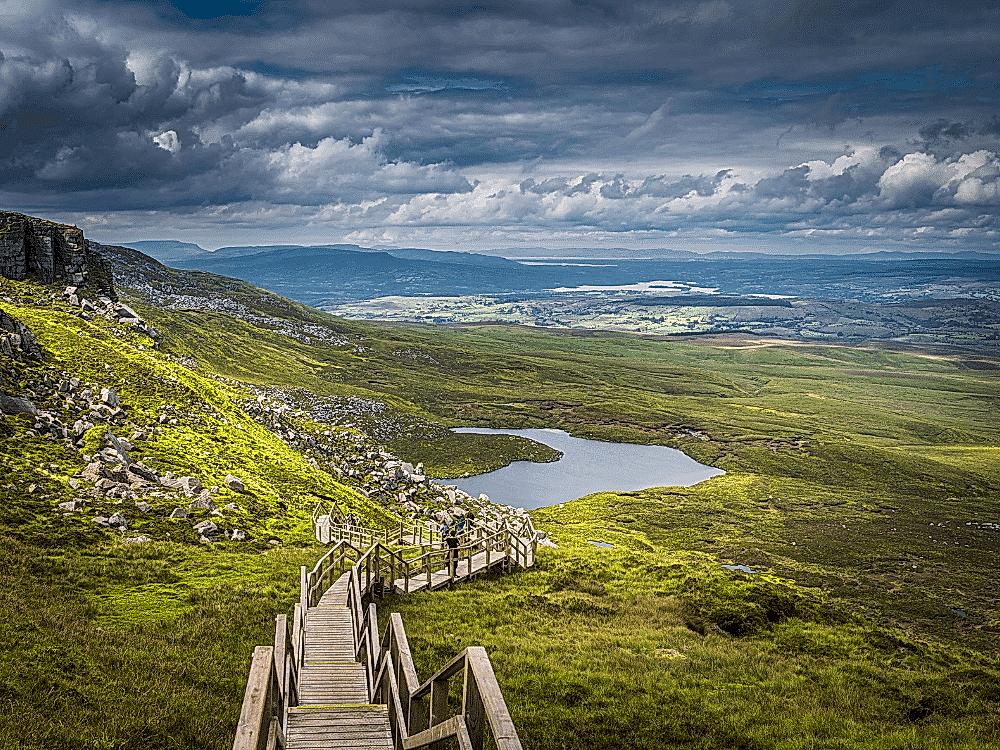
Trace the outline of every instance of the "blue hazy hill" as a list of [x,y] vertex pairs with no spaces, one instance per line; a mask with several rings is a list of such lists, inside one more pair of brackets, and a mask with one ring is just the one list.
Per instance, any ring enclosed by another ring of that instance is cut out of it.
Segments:
[[[374,249],[345,244],[324,245],[236,246],[198,252],[189,248],[163,248],[179,257],[167,261],[170,265],[236,277],[312,305],[387,296],[546,295],[559,291],[595,292],[625,288],[660,295],[781,295],[816,298],[874,300],[957,297],[992,297],[1000,286],[1000,255],[976,253],[946,254],[893,252],[849,255],[776,256],[759,253],[713,253],[702,255],[678,251],[642,259],[579,257],[509,259],[495,255],[413,248]],[[649,282],[672,282],[649,288]]]

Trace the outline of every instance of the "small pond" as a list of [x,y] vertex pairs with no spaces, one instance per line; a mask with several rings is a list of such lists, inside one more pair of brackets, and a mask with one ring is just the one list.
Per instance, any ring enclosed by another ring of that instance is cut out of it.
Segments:
[[739,564],[723,564],[721,567],[729,570],[741,572],[748,574],[755,574],[758,572],[753,570],[749,567],[745,565]]
[[455,432],[465,433],[518,435],[545,444],[562,452],[563,456],[559,461],[548,463],[517,461],[502,469],[469,478],[450,480],[469,495],[487,494],[492,501],[529,509],[557,504],[602,491],[634,491],[653,487],[689,486],[725,473],[719,469],[701,464],[680,451],[668,447],[596,441],[573,437],[564,431],[552,429],[521,429],[455,428]]

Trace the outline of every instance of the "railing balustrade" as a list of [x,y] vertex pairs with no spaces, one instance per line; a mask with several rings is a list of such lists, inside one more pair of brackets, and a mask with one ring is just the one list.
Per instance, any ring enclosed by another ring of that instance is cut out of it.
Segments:
[[[285,747],[289,710],[298,704],[298,674],[304,665],[305,631],[308,609],[317,605],[331,585],[348,571],[347,603],[353,627],[356,659],[364,668],[370,701],[387,704],[394,750],[416,750],[452,737],[463,750],[482,750],[487,733],[498,750],[520,750],[521,746],[488,657],[483,647],[468,647],[425,682],[419,683],[400,614],[392,613],[383,636],[379,639],[376,603],[366,600],[389,585],[409,593],[411,581],[421,576],[430,590],[434,574],[446,568],[448,586],[457,579],[448,549],[426,548],[435,543],[432,532],[416,558],[406,558],[404,550],[390,549],[387,535],[363,552],[351,539],[340,538],[312,569],[300,568],[300,597],[294,608],[290,625],[286,615],[277,615],[274,645],[255,648],[234,744],[234,750],[279,750]],[[509,568],[533,566],[538,541],[530,517],[516,527],[507,522],[496,528],[475,524],[458,548],[455,564],[466,563],[466,578],[473,575],[473,557],[485,553],[486,566],[480,570],[489,570],[494,561],[502,559]],[[463,681],[463,699],[458,715],[448,716],[448,692],[450,680],[461,673]],[[418,524],[401,525],[395,542],[407,534],[423,541]]]

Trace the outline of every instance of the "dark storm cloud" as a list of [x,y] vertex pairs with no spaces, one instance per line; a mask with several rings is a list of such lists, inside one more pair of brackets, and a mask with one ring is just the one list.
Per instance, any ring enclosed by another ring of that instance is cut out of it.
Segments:
[[60,204],[77,211],[110,212],[134,209],[261,215],[261,221],[308,220],[341,232],[372,227],[449,227],[448,242],[461,242],[463,227],[495,226],[512,237],[524,226],[541,235],[590,227],[613,233],[638,229],[668,233],[827,233],[823,236],[860,236],[898,226],[920,228],[924,236],[996,244],[997,154],[1000,150],[1000,14],[994,2],[723,0],[620,2],[556,0],[492,3],[289,0],[77,0],[41,0],[36,5],[0,0],[0,198],[19,207]]
[[[305,146],[298,140],[244,137],[238,144],[229,134],[208,143],[198,135],[203,128],[224,122],[227,130],[243,126],[277,103],[288,90],[256,75],[228,67],[195,70],[165,54],[145,66],[141,85],[129,67],[128,50],[118,46],[102,46],[66,26],[58,29],[71,56],[50,60],[29,51],[0,58],[0,128],[0,178],[9,192],[75,196],[80,205],[94,209],[109,201],[119,208],[157,208],[188,204],[218,204],[251,199],[296,200],[309,205],[328,201],[369,199],[385,193],[464,190],[471,187],[466,179],[444,168],[389,161],[379,150],[383,135],[370,129],[357,139],[318,137]],[[309,180],[309,189],[300,190],[296,180]]]
[[[679,77],[731,85],[775,76],[790,81],[910,69],[925,65],[937,50],[948,50],[947,64],[954,70],[967,69],[970,82],[995,77],[995,38],[982,32],[997,24],[996,9],[991,2],[912,2],[742,1],[585,3],[561,0],[460,5],[435,2],[310,2],[306,0],[274,0],[251,4],[229,2],[210,12],[213,3],[93,2],[81,6],[95,12],[134,16],[138,27],[166,37],[178,31],[187,33],[172,39],[175,49],[193,62],[248,62],[259,56],[264,63],[295,69],[293,61],[310,60],[305,69],[338,74],[382,75],[397,70],[519,76],[527,74],[539,82],[575,81],[580,83],[625,84]],[[246,43],[220,48],[214,41],[228,36]],[[285,44],[290,36],[301,40],[301,45]],[[209,15],[242,8],[240,14]]]

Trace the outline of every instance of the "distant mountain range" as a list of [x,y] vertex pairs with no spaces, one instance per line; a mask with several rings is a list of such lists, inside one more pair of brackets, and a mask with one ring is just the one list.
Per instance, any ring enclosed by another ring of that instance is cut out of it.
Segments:
[[172,240],[147,240],[120,244],[140,251],[163,263],[175,261],[195,261],[258,256],[300,251],[315,255],[340,251],[359,253],[388,253],[397,258],[438,262],[451,262],[472,265],[490,266],[504,263],[506,259],[501,256],[454,251],[440,251],[417,248],[394,248],[390,250],[363,247],[351,244],[312,245],[232,246],[222,247],[213,251],[206,250],[197,244]]
[[665,248],[644,249],[583,247],[579,248],[561,248],[527,247],[494,249],[478,253],[418,248],[372,248],[343,243],[304,246],[300,245],[234,246],[221,247],[213,251],[207,250],[194,243],[172,240],[142,240],[117,244],[137,249],[161,262],[190,259],[257,255],[281,250],[302,249],[324,250],[331,249],[369,253],[385,252],[398,258],[467,263],[473,265],[489,265],[489,259],[500,258],[521,261],[622,260],[712,260],[739,259],[784,259],[795,258],[826,259],[848,258],[910,260],[933,258],[938,259],[993,260],[1000,258],[1000,253],[987,253],[979,251],[879,251],[843,254],[817,253],[792,255],[739,251],[715,251],[703,253]]
[[537,255],[509,259],[500,255],[415,248],[374,249],[348,244],[313,245],[235,246],[208,251],[192,243],[167,240],[126,243],[166,264],[182,269],[200,270],[238,278],[313,306],[388,296],[548,295],[565,292],[588,293],[639,293],[665,295],[759,295],[880,301],[902,299],[964,297],[996,299],[1000,288],[1000,255],[980,253],[881,252],[851,255],[778,256],[761,253],[696,253],[663,249],[656,257],[630,258],[624,249],[572,249],[577,255]]
[[112,243],[119,246],[126,246],[139,251],[163,263],[169,263],[179,260],[200,256],[211,257],[212,254],[196,244],[173,240],[150,240],[148,241],[138,241],[126,243]]

